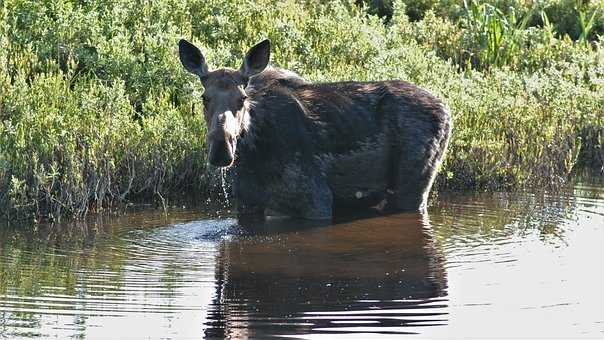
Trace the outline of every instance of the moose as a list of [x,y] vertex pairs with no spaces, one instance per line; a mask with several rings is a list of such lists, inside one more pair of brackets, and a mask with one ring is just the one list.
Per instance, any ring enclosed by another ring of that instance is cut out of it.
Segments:
[[275,213],[305,219],[330,219],[341,212],[375,208],[383,212],[424,211],[435,176],[446,151],[452,128],[451,116],[445,104],[432,94],[408,82],[397,80],[365,82],[350,82],[310,83],[292,71],[269,66],[271,42],[267,39],[257,44],[247,52],[239,69],[223,68],[211,71],[201,50],[182,38],[179,42],[179,58],[185,69],[199,77],[204,88],[202,97],[207,128],[206,140],[208,162],[214,166],[231,169],[233,174],[232,190],[236,201],[239,218],[264,216]]

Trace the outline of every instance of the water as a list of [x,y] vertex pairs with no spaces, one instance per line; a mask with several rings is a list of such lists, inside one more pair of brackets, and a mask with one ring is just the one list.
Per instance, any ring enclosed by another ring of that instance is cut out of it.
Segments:
[[604,184],[580,185],[558,193],[494,194],[450,194],[441,196],[429,209],[429,215],[403,214],[383,217],[362,216],[325,225],[279,219],[249,228],[238,226],[233,218],[213,219],[196,210],[173,210],[167,216],[162,212],[140,212],[112,218],[105,217],[66,226],[41,226],[27,233],[23,228],[2,226],[0,230],[0,338],[178,339],[267,337],[324,338],[424,337],[429,338],[604,338]]

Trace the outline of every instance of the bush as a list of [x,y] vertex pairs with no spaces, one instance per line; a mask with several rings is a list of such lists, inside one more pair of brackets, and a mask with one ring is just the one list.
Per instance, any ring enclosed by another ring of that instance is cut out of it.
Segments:
[[[309,0],[305,2],[264,0],[245,2],[209,0],[166,0],[139,3],[132,0],[98,1],[53,1],[5,0],[0,7],[0,210],[8,218],[44,216],[81,215],[131,201],[161,201],[168,197],[192,196],[204,201],[212,184],[205,165],[204,123],[201,117],[200,83],[180,67],[176,50],[178,38],[187,37],[202,47],[210,65],[238,67],[247,48],[266,36],[273,41],[273,64],[295,70],[312,81],[398,79],[410,80],[442,97],[452,109],[455,129],[449,153],[437,182],[439,188],[498,188],[565,181],[582,154],[601,160],[602,131],[604,102],[602,49],[597,41],[590,45],[559,37],[552,24],[533,27],[519,23],[524,14],[518,10],[514,21],[501,7],[477,5],[475,17],[468,17],[467,8],[436,2],[422,2],[431,6],[412,22],[402,1],[393,2],[391,18],[387,23],[351,2]],[[492,45],[491,34],[501,34],[498,45]],[[481,21],[485,13],[492,13],[491,21]],[[450,17],[439,17],[446,10]]]
[[[544,23],[539,12],[545,12],[554,26],[555,30],[560,37],[567,35],[574,40],[580,39],[585,27],[584,23],[593,17],[593,24],[589,33],[585,38],[592,41],[598,40],[598,36],[604,35],[604,3],[600,0],[549,0],[543,1],[521,0],[467,0],[463,1],[445,0],[421,0],[417,1],[403,0],[405,7],[405,14],[413,21],[422,20],[428,12],[432,11],[438,16],[456,22],[463,18],[466,13],[465,5],[470,4],[493,7],[505,15],[514,12],[522,18],[529,13],[528,27],[541,27]],[[392,17],[397,0],[357,0],[357,5],[366,6],[369,13],[380,16],[388,20]]]

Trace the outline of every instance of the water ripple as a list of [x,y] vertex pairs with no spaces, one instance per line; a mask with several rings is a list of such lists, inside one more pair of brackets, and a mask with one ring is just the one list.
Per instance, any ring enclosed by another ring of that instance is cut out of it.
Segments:
[[387,216],[359,216],[330,224],[274,218],[249,228],[240,227],[233,218],[212,219],[200,211],[174,211],[169,214],[141,212],[93,223],[95,232],[83,227],[41,226],[36,232],[0,228],[0,338],[54,338],[196,338],[335,337],[416,336],[432,338],[470,337],[599,337],[604,331],[604,299],[601,288],[604,284],[604,252],[601,242],[604,237],[604,186],[581,184],[562,192],[445,194],[430,207],[430,215],[402,214]]

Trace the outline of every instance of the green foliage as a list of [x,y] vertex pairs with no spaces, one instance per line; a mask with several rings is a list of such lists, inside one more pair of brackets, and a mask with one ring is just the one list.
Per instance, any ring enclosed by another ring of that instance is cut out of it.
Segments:
[[[560,37],[567,35],[574,40],[584,39],[595,40],[604,33],[604,2],[600,0],[479,0],[474,2],[479,6],[487,6],[499,10],[506,16],[513,12],[520,17],[530,14],[527,23],[528,27],[541,27],[543,23],[539,12],[544,11],[555,25],[555,30]],[[446,0],[403,0],[405,7],[405,14],[413,21],[420,21],[431,11],[440,17],[446,18],[454,22],[460,21],[466,14],[466,1]],[[369,13],[378,15],[389,20],[395,11],[397,0],[357,0],[357,3],[367,6]]]
[[578,38],[578,40],[584,43],[587,43],[590,35],[594,27],[594,20],[600,8],[594,9],[589,17],[586,9],[582,8],[577,8],[579,21],[581,32]]
[[552,1],[547,1],[542,4],[542,10],[546,12],[549,18],[554,24],[556,32],[561,36],[567,35],[574,40],[597,40],[599,36],[604,35],[604,1],[600,0],[556,0]]
[[473,0],[469,1],[464,0],[464,5],[466,16],[464,21],[473,40],[479,43],[478,58],[483,65],[493,66],[497,67],[510,64],[519,47],[519,36],[525,29],[531,13],[524,14],[524,18],[518,20],[515,10],[512,8],[507,16],[502,11],[491,5],[487,4],[479,4]]
[[[204,123],[201,117],[200,83],[181,68],[176,51],[178,38],[186,37],[202,47],[211,67],[225,66],[238,67],[247,48],[264,37],[273,41],[273,64],[293,70],[312,81],[403,79],[429,89],[447,102],[454,116],[454,136],[438,183],[439,187],[468,188],[510,187],[534,183],[545,184],[564,180],[574,168],[580,154],[601,160],[604,98],[604,59],[599,40],[592,40],[600,19],[589,4],[584,16],[584,37],[576,42],[561,33],[559,15],[550,10],[554,1],[527,11],[520,0],[469,2],[466,7],[454,1],[426,1],[412,5],[405,1],[394,1],[388,23],[352,2],[308,0],[304,2],[264,0],[252,2],[206,0],[114,1],[6,0],[0,5],[0,210],[5,217],[80,215],[132,200],[150,200],[182,195],[206,196],[209,184],[205,166]],[[422,13],[411,20],[407,14],[414,5]]]

